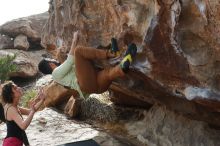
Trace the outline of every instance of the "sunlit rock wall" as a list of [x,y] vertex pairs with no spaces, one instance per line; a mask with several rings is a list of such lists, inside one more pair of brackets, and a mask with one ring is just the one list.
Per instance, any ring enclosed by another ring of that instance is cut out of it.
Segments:
[[[138,54],[132,65],[132,69],[126,77],[115,81],[111,87],[111,91],[112,100],[119,104],[136,105],[146,106],[139,103],[146,103],[150,105],[157,103],[163,104],[172,109],[197,120],[202,120],[212,124],[219,125],[220,115],[220,89],[219,50],[220,8],[220,0],[136,0],[86,0],[82,1],[78,0],[51,0],[49,11],[50,16],[48,21],[44,28],[41,43],[45,46],[52,44],[58,47],[62,45],[66,46],[66,52],[68,52],[74,31],[79,30],[80,34],[79,44],[86,46],[91,46],[96,47],[100,45],[106,46],[110,44],[110,40],[113,36],[118,39],[120,49],[125,50],[128,43],[134,41],[138,47]],[[122,59],[123,54],[119,59],[107,63],[100,62],[103,67],[116,64]]]

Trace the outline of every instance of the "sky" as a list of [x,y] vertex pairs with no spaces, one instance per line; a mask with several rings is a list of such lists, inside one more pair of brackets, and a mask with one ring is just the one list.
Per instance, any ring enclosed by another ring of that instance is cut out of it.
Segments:
[[19,18],[29,16],[35,14],[37,14],[42,13],[47,11],[49,7],[49,3],[48,5],[49,0],[0,0],[0,25],[1,25],[8,21]]

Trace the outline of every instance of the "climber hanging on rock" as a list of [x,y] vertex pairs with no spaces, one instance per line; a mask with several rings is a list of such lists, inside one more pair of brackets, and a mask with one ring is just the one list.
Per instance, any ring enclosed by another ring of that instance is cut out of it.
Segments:
[[89,94],[94,93],[102,93],[106,91],[109,87],[113,80],[119,77],[123,77],[127,73],[132,62],[137,52],[137,46],[133,43],[129,44],[123,59],[120,64],[114,67],[102,69],[101,71],[96,69],[92,61],[96,59],[106,59],[116,57],[119,51],[116,39],[112,38],[111,49],[105,50],[81,46],[77,46],[78,38],[78,32],[74,32],[72,43],[67,59],[61,64],[57,61],[52,59],[46,58],[40,61],[38,67],[41,72],[45,74],[51,74],[54,81],[70,89],[77,90],[81,98],[82,97],[87,98]]

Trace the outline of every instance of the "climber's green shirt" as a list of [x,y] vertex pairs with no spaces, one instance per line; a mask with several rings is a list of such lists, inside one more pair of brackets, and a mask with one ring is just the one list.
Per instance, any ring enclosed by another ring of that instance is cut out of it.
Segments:
[[67,58],[61,65],[57,67],[53,70],[52,75],[53,80],[60,84],[64,86],[71,87],[69,88],[77,90],[81,97],[87,98],[90,95],[82,92],[80,89],[79,85],[78,85],[76,76],[75,71],[75,60],[73,56],[69,54]]

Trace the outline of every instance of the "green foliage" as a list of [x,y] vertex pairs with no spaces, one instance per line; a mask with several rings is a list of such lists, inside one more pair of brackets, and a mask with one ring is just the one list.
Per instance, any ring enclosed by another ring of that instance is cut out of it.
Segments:
[[0,80],[3,82],[9,78],[9,73],[13,72],[17,70],[17,67],[14,63],[13,65],[13,61],[16,57],[16,55],[12,56],[8,55],[5,57],[1,57],[0,60]]
[[27,90],[22,97],[21,102],[22,106],[24,107],[28,107],[28,102],[37,95],[37,91],[33,89],[29,89],[31,90]]

